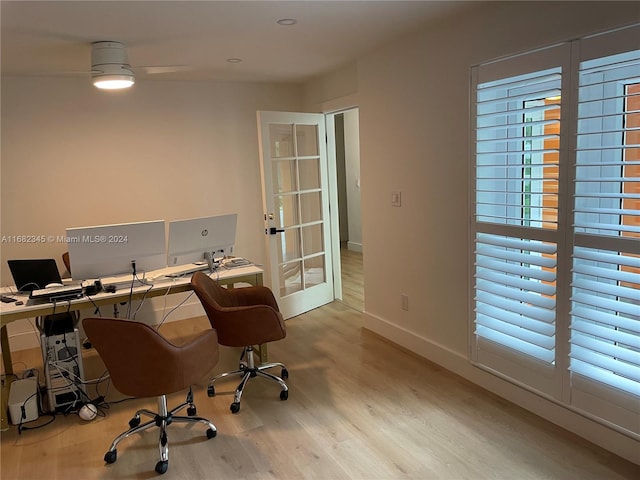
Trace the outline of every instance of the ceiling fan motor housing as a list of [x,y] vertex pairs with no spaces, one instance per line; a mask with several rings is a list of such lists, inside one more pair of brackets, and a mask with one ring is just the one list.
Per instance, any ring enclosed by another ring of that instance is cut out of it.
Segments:
[[109,41],[101,41],[92,43],[92,53],[91,57],[92,67],[92,76],[95,83],[106,77],[110,79],[117,79],[133,83],[135,78],[134,73],[128,63],[127,53],[123,44],[119,42]]

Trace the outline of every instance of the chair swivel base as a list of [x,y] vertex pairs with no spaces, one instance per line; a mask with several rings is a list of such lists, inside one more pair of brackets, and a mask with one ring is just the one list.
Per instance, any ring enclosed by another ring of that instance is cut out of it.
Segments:
[[[174,422],[189,423],[201,423],[207,426],[206,435],[207,439],[214,438],[217,434],[216,426],[208,420],[204,418],[196,416],[196,408],[193,402],[193,398],[191,390],[190,390],[186,401],[168,412],[167,410],[166,395],[158,396],[158,413],[145,409],[138,410],[129,422],[130,428],[114,439],[109,450],[104,457],[104,461],[108,464],[114,463],[117,459],[117,446],[119,442],[133,434],[155,427],[160,428],[159,441],[160,460],[155,464],[155,471],[160,474],[166,473],[168,466],[168,439],[166,430],[169,425]],[[177,416],[173,414],[182,409],[189,404],[187,411],[188,416]],[[152,418],[153,419],[140,425],[142,414]]]
[[[246,363],[241,361],[239,369],[233,371],[220,374],[213,378],[209,383],[207,389],[207,393],[209,397],[215,396],[215,390],[214,383],[218,380],[225,377],[233,375],[239,375],[243,377],[235,391],[233,403],[230,406],[230,411],[235,414],[239,412],[241,399],[244,389],[250,378],[260,376],[276,382],[281,386],[280,400],[288,400],[288,387],[284,381],[288,378],[288,371],[284,364],[274,362],[261,364],[256,366],[254,360],[252,347],[245,347],[241,356],[241,360],[246,355],[247,359]],[[281,370],[281,376],[272,375],[264,370],[280,366]]]

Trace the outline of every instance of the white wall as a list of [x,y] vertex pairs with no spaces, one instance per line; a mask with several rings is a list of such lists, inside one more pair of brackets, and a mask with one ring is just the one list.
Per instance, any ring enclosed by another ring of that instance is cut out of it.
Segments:
[[[368,261],[364,264],[365,305],[365,327],[619,454],[637,461],[638,442],[473,367],[468,360],[469,330],[468,256],[469,108],[470,66],[481,62],[640,20],[638,3],[588,2],[495,2],[467,14],[428,26],[360,59],[357,63],[358,80],[349,82],[348,76],[336,74],[327,77],[327,90],[332,95],[323,102],[317,93],[323,91],[321,78],[307,86],[306,102],[323,107],[341,105],[335,93],[342,91],[344,107],[356,98],[360,111],[360,128],[363,234]],[[402,191],[402,208],[391,207],[391,191]],[[409,295],[409,312],[401,310],[400,293]]]
[[[256,110],[297,110],[301,109],[302,89],[292,85],[140,81],[130,91],[112,92],[99,91],[84,78],[2,78],[1,153],[1,235],[64,235],[66,227],[160,219],[168,220],[234,212],[238,213],[236,252],[261,264],[265,259]],[[1,243],[1,284],[12,284],[5,259],[46,257],[55,258],[64,272],[61,256],[67,245],[56,242],[32,244]],[[33,338],[32,328],[23,322],[16,322],[8,328],[14,348],[20,348],[18,339],[23,331]]]

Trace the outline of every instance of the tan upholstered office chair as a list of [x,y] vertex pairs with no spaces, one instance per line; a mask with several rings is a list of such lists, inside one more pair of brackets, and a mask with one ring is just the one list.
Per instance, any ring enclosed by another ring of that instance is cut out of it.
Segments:
[[[212,370],[218,361],[218,342],[215,330],[206,330],[183,346],[177,346],[168,341],[150,326],[136,321],[111,318],[87,318],[83,320],[85,332],[105,363],[114,386],[123,394],[136,397],[157,397],[158,412],[153,412],[146,409],[138,410],[129,422],[130,429],[116,437],[104,458],[106,463],[114,463],[117,458],[117,446],[120,441],[135,433],[154,427],[160,428],[159,442],[160,458],[155,467],[157,473],[166,473],[168,466],[168,450],[167,427],[173,422],[192,422],[201,423],[207,426],[206,435],[209,439],[216,436],[216,427],[208,420],[197,416],[191,386]],[[166,395],[183,390],[189,388],[186,401],[169,411],[167,407]],[[177,416],[174,414],[188,405],[187,416]],[[140,425],[140,414],[153,418],[149,421]]]
[[[217,331],[219,344],[227,346],[243,348],[239,369],[218,375],[209,382],[208,396],[216,395],[214,384],[217,379],[233,375],[241,375],[242,379],[235,392],[234,400],[230,407],[231,412],[235,413],[239,412],[241,398],[245,387],[250,378],[260,376],[273,380],[281,386],[280,399],[285,401],[288,397],[288,388],[283,379],[288,378],[288,371],[282,363],[266,363],[255,366],[253,346],[282,339],[286,336],[285,324],[273,294],[267,287],[258,286],[234,289],[224,288],[201,271],[192,275],[191,285],[202,304],[213,328]],[[281,378],[264,371],[274,367],[281,367]]]

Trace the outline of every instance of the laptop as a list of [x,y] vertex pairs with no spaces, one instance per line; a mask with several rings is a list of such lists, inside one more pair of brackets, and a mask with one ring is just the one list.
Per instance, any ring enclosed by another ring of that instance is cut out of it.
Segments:
[[56,263],[54,259],[23,259],[19,260],[7,260],[16,288],[19,293],[29,293],[35,290],[44,289],[47,284],[54,283],[63,284]]

